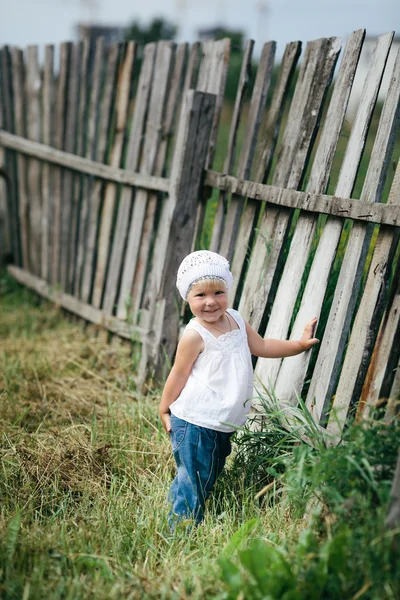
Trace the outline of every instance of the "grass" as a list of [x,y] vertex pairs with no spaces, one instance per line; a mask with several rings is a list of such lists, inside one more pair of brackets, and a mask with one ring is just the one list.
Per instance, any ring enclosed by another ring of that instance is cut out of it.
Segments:
[[[4,275],[0,277],[0,333],[2,340],[0,363],[1,474],[0,481],[0,597],[8,599],[203,598],[263,598],[282,599],[291,585],[294,599],[365,598],[377,599],[395,598],[397,593],[393,565],[399,554],[392,550],[393,537],[384,528],[397,446],[399,428],[368,430],[348,438],[347,447],[326,448],[320,439],[314,448],[302,443],[296,431],[285,433],[270,408],[270,421],[262,430],[241,434],[227,470],[210,501],[205,522],[195,530],[182,529],[173,537],[168,531],[166,495],[175,470],[169,444],[157,418],[158,392],[143,397],[135,390],[134,377],[137,361],[129,345],[113,340],[107,344],[103,333],[66,319],[58,307],[42,302]],[[314,508],[304,519],[304,509],[311,504]]]
[[286,509],[260,512],[251,487],[242,489],[243,481],[221,483],[218,496],[210,506],[205,523],[197,530],[171,538],[168,530],[166,496],[174,471],[170,446],[157,417],[158,393],[144,397],[136,393],[133,379],[135,364],[128,346],[117,343],[106,344],[100,333],[67,321],[56,307],[39,301],[31,294],[3,276],[0,303],[0,333],[3,341],[0,359],[1,424],[0,529],[0,597],[11,598],[185,598],[215,597],[221,587],[216,559],[230,538],[243,522],[258,517],[258,531],[286,531],[295,538],[302,519],[289,524]]

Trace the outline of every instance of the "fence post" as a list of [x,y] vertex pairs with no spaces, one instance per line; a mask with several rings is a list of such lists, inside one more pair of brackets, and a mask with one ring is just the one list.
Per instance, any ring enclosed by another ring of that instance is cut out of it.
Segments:
[[171,171],[169,194],[163,205],[153,260],[155,267],[152,274],[152,280],[148,283],[149,297],[149,333],[143,346],[138,382],[143,383],[150,368],[155,374],[158,380],[161,376],[166,363],[171,362],[177,344],[179,328],[180,302],[175,285],[177,269],[184,256],[190,252],[195,231],[198,202],[210,139],[216,102],[216,95],[193,90],[189,90],[184,98]]

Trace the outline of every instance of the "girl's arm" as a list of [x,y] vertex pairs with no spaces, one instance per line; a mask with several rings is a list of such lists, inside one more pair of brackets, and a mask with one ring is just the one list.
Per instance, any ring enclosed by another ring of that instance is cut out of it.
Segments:
[[193,364],[199,355],[204,349],[204,343],[200,335],[195,331],[189,330],[183,336],[178,345],[175,361],[165,384],[160,403],[159,410],[160,415],[163,426],[168,434],[171,430],[171,423],[169,407],[178,397],[186,384],[192,369]]
[[318,319],[314,318],[306,324],[303,334],[300,340],[289,340],[263,339],[246,321],[246,328],[249,346],[251,353],[256,356],[266,358],[281,358],[294,356],[308,350],[320,341],[313,336]]

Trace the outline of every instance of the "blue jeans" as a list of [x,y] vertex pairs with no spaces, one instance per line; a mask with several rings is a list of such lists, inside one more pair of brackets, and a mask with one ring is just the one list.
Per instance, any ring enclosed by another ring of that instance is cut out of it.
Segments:
[[230,433],[221,432],[191,424],[171,414],[171,437],[172,447],[177,468],[177,474],[172,483],[169,494],[169,499],[172,503],[170,518],[171,526],[176,521],[188,518],[194,518],[197,524],[203,520],[204,514],[205,502],[224,467],[226,458],[231,453]]

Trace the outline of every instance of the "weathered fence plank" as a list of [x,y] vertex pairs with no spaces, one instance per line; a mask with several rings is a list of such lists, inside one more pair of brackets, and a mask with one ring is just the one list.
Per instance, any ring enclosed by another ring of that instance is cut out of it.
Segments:
[[[5,163],[9,178],[8,192],[6,196],[8,219],[10,230],[11,251],[14,262],[19,265],[21,264],[21,256],[20,233],[18,210],[19,201],[17,191],[17,159],[14,153],[6,152],[5,159]],[[4,46],[0,51],[2,76],[0,80],[2,99],[3,127],[9,131],[13,131],[13,114],[12,91],[12,82],[10,50],[8,46]]]
[[[377,403],[380,398],[382,386],[391,354],[397,345],[397,353],[399,349],[398,340],[398,335],[400,328],[400,261],[398,261],[396,272],[392,284],[389,301],[386,307],[385,312],[379,330],[361,394],[359,404],[357,408],[358,416],[362,415],[363,418],[368,418],[372,409]],[[398,400],[396,391],[392,388],[390,398],[393,402]],[[396,384],[396,376],[398,382],[399,374],[397,373],[394,380],[393,384],[394,388]],[[393,407],[388,406],[389,413],[392,411]]]
[[[333,300],[328,319],[327,325],[329,334],[325,336],[322,342],[310,387],[308,399],[318,397],[318,405],[322,418],[330,402],[336,386],[341,362],[355,306],[369,244],[372,234],[372,226],[366,226],[356,222],[351,229]],[[400,89],[400,79],[391,87],[383,109],[379,126],[361,195],[362,199],[371,203],[380,201],[389,161],[393,147],[394,137],[398,128],[397,119]]]
[[[72,46],[71,51],[71,66],[69,70],[68,93],[66,112],[65,143],[64,146],[66,152],[71,153],[75,153],[77,148],[77,128],[79,105],[79,78],[82,55],[82,43],[77,43]],[[71,257],[69,253],[70,247],[71,224],[73,209],[73,193],[74,175],[70,170],[63,172],[61,223],[60,275],[60,280],[63,291],[67,289],[68,285],[69,262]]]
[[[251,63],[254,44],[254,40],[248,40],[246,44],[243,56],[233,112],[232,117],[227,148],[223,168],[223,174],[231,174],[233,169],[236,155],[236,151],[237,135],[244,103],[246,97],[249,80],[251,72]],[[222,237],[225,224],[227,208],[227,193],[224,191],[219,194],[218,204],[212,232],[210,247],[212,251],[219,252]]]
[[[66,128],[66,117],[68,86],[69,73],[72,44],[69,42],[61,43],[60,50],[60,67],[58,76],[54,117],[54,137],[53,142],[56,149],[63,150],[64,148]],[[63,190],[63,172],[59,169],[54,169],[52,185],[51,202],[51,217],[52,229],[50,259],[51,267],[50,271],[51,275],[51,283],[60,283],[61,242],[62,244],[62,212]]]
[[[89,159],[93,160],[95,155],[96,141],[96,135],[98,116],[98,107],[104,62],[104,37],[99,37],[96,41],[95,53],[93,69],[90,83],[88,84],[87,97],[88,110],[86,116],[87,128],[85,148],[85,157]],[[89,179],[85,178],[82,184],[79,226],[75,277],[74,286],[74,295],[81,297],[81,290],[86,253],[86,245],[89,211],[89,203],[91,187]]]
[[[75,284],[77,277],[78,240],[79,232],[81,195],[84,184],[85,178],[80,175],[73,178],[73,186],[72,195],[70,235],[69,248],[68,254],[69,258],[68,276],[66,288],[68,292],[78,289]],[[77,122],[76,149],[77,159],[85,154],[85,146],[87,126],[86,115],[87,117],[87,102],[89,91],[90,41],[84,40],[82,48],[79,89],[78,111]]]
[[[148,101],[151,88],[156,50],[156,44],[152,43],[145,46],[135,102],[134,111],[127,148],[126,169],[138,171],[143,140]],[[117,295],[117,290],[121,272],[124,253],[130,222],[132,207],[132,188],[124,187],[122,191],[118,209],[116,224],[118,235],[114,236],[111,253],[110,264],[106,284],[103,303],[104,309],[108,314],[112,314]],[[148,176],[139,175],[143,178]]]
[[[206,168],[208,168],[213,164],[219,124],[223,102],[229,63],[231,40],[227,38],[217,41],[208,41],[202,44],[202,58],[199,71],[196,89],[205,92],[215,94],[217,98],[208,154],[207,157]],[[194,249],[198,235],[202,231],[203,227],[207,198],[208,200],[209,190],[205,189],[199,203],[196,222],[195,234],[193,238],[192,248]]]
[[[45,51],[42,92],[42,120],[43,126],[42,137],[43,143],[49,146],[53,143],[53,112],[54,76],[53,72],[54,66],[54,45],[46,45]],[[42,166],[42,220],[41,227],[42,235],[41,258],[41,276],[45,281],[49,280],[49,260],[50,224],[50,194],[51,166],[45,162]]]
[[[14,46],[11,50],[12,70],[13,101],[14,107],[14,120],[13,131],[21,137],[25,137],[26,131],[24,87],[24,71],[23,52],[18,48]],[[19,219],[22,256],[22,265],[29,270],[30,267],[29,238],[29,207],[27,191],[26,166],[26,158],[19,154],[17,158],[18,172],[18,209]]]
[[[157,160],[156,173],[162,173],[166,168],[166,161],[168,150],[168,145],[173,134],[174,130],[176,111],[181,99],[184,58],[187,52],[187,47],[180,45],[177,50],[176,61],[172,78],[171,91],[167,105],[165,121],[163,129],[163,138],[161,142]],[[142,302],[142,309],[148,312],[148,308],[152,303],[152,299],[153,295],[158,293],[158,289],[155,285],[158,280],[157,272],[161,266],[157,260],[151,260],[151,268],[146,282],[145,291],[145,295]],[[166,208],[164,198],[159,198],[161,203],[159,221],[156,235],[154,237],[154,255],[157,256],[157,246],[164,237],[163,228],[169,228],[168,221],[164,216]],[[133,305],[134,312],[139,310],[138,300]],[[137,300],[143,294],[137,293]]]
[[151,319],[149,323],[150,329],[142,349],[140,377],[143,382],[149,363],[158,370],[163,369],[165,355],[171,360],[176,347],[179,325],[179,309],[176,305],[175,274],[182,257],[190,251],[196,222],[198,195],[203,171],[207,157],[208,145],[212,131],[216,99],[214,95],[189,90],[184,100],[177,136],[170,180],[170,193],[164,205],[164,217],[169,226],[162,229],[163,236],[154,255],[154,262],[160,266],[156,274],[161,278],[155,284],[159,292],[151,298],[153,304],[149,308]]
[[[87,224],[86,251],[82,280],[82,289],[81,296],[83,301],[89,302],[91,298],[96,251],[101,265],[104,261],[103,254],[107,253],[108,243],[104,229],[106,225],[102,216],[99,226],[99,216],[101,204],[103,187],[103,181],[96,180],[90,192],[89,207]],[[99,109],[99,116],[96,147],[94,153],[94,157],[96,161],[104,163],[108,162],[108,142],[113,112],[112,105],[118,69],[118,62],[120,47],[116,44],[109,48],[104,83],[104,91]],[[110,191],[107,185],[104,195],[103,204],[103,215],[106,210],[105,203],[110,200]],[[117,121],[119,127],[121,118],[121,111],[120,98],[117,98]],[[127,92],[125,87],[117,87],[118,93],[124,95],[129,94],[130,78]],[[111,152],[111,166],[119,167],[119,161],[116,165]],[[117,135],[117,143],[122,144],[121,135]],[[91,303],[98,309],[100,304],[93,300]],[[101,229],[98,238],[98,225]]]
[[[248,115],[244,139],[239,156],[239,161],[237,169],[237,177],[241,179],[246,179],[249,177],[263,113],[270,84],[274,63],[276,44],[275,42],[269,42],[264,45],[261,56],[258,68]],[[236,240],[240,220],[243,210],[244,198],[233,193],[231,200],[226,220],[220,248],[220,253],[231,261]]]
[[[337,196],[350,198],[356,178],[359,164],[365,144],[372,112],[375,104],[386,60],[387,53],[390,47],[391,39],[383,36],[378,42],[364,86],[358,110],[353,125],[338,179],[335,192]],[[326,223],[320,238],[307,280],[300,307],[291,332],[291,338],[300,337],[305,323],[314,316],[318,316],[320,313],[337,247],[343,226],[343,219],[330,218]],[[300,394],[306,374],[311,353],[303,353],[298,356],[283,360],[276,385],[285,386],[285,398],[293,403],[297,402],[296,392]],[[314,414],[315,409],[314,402],[310,398],[307,407]],[[382,45],[386,50],[382,55]]]
[[[141,245],[133,285],[131,298],[133,314],[139,314],[145,285],[146,274],[148,271],[148,262],[150,250],[150,246],[155,237],[153,232],[156,212],[159,200],[159,194],[149,193],[147,201],[147,207],[145,219],[143,225]],[[170,77],[171,85],[169,95],[165,99],[165,111],[162,124],[162,138],[157,152],[154,173],[156,176],[160,176],[164,171],[167,152],[167,146],[170,134],[172,133],[174,110],[177,104],[179,91],[181,87],[181,79],[178,72],[178,79],[174,77],[173,66],[173,62],[168,64],[170,72]],[[178,68],[181,62],[179,59]]]
[[[2,172],[0,176],[0,268],[4,267],[4,262],[6,255],[9,255],[11,250],[10,231],[11,230],[9,220],[7,201],[7,196],[9,192],[6,187],[6,179],[2,176],[3,172],[6,173],[5,166],[5,151],[0,145],[0,168]],[[0,87],[0,130],[3,126],[3,102],[1,84]]]
[[[151,92],[147,120],[145,138],[139,172],[147,175],[153,174],[156,164],[158,150],[160,145],[162,126],[164,116],[172,58],[174,47],[173,43],[163,42],[157,44],[157,48],[154,71],[154,80]],[[117,311],[117,316],[124,319],[128,315],[127,307],[131,302],[131,292],[135,274],[141,255],[140,251],[142,238],[143,225],[148,214],[147,209],[151,212],[152,207],[147,207],[147,193],[139,189],[136,194],[127,245],[126,257],[123,271]]]
[[[263,149],[261,155],[256,158],[256,167],[255,182],[264,183],[267,179],[272,163],[272,159],[278,138],[283,112],[288,96],[288,92],[301,51],[301,42],[288,43],[285,49],[271,103],[265,119],[260,141]],[[231,267],[234,279],[233,287],[231,293],[233,299],[236,293],[246,256],[247,251],[260,208],[259,203],[251,201],[247,194],[241,194],[247,198],[246,207],[240,223],[235,250]]]
[[[347,43],[324,123],[307,186],[307,192],[314,194],[324,193],[327,187],[334,156],[345,114],[366,30],[360,30],[352,34]],[[318,215],[301,214],[297,222],[284,270],[280,280],[264,338],[286,339],[292,314],[294,309],[310,250],[317,223]],[[255,373],[257,377],[269,387],[275,387],[281,361],[277,360],[257,361]],[[286,399],[288,392],[287,388],[283,390],[281,385],[278,392]],[[288,389],[291,396],[291,382]]]
[[[28,195],[29,209],[30,243],[31,271],[35,274],[40,275],[41,271],[41,241],[42,237],[41,226],[41,190],[40,181],[41,169],[39,161],[35,159],[29,159],[27,166]],[[27,48],[26,59],[25,95],[26,99],[26,113],[27,117],[26,134],[28,139],[39,142],[40,140],[41,122],[40,105],[41,77],[38,56],[38,47],[32,45]]]
[[[301,183],[315,136],[319,118],[327,88],[331,81],[340,49],[340,40],[335,38],[317,40],[307,44],[304,60],[301,67],[285,130],[277,164],[274,172],[272,184],[286,188],[297,188]],[[261,323],[267,299],[271,291],[273,280],[282,256],[282,247],[286,238],[292,215],[289,211],[266,207],[261,218],[258,233],[251,256],[249,267],[238,309],[250,322],[257,329]]]

